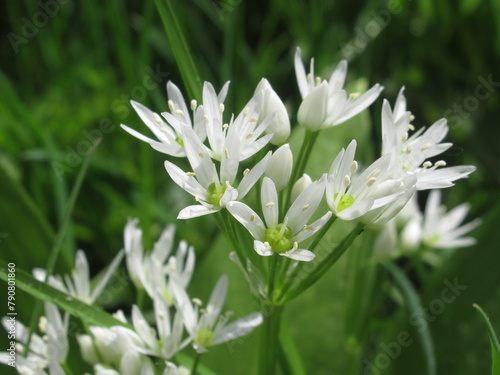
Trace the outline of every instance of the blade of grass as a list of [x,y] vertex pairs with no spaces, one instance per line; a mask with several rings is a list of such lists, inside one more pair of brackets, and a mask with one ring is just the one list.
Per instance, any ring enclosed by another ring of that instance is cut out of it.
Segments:
[[492,375],[500,375],[500,345],[497,337],[489,318],[482,308],[478,304],[473,304],[473,307],[478,310],[488,330],[491,345],[492,357]]
[[[29,294],[37,299],[37,301],[42,301],[52,303],[74,316],[94,325],[105,327],[109,327],[117,325],[125,326],[131,328],[131,326],[116,319],[114,317],[98,308],[87,304],[74,298],[63,292],[35,279],[29,274],[21,269],[16,268],[15,273],[15,286]],[[9,268],[7,263],[0,259],[0,278],[8,283],[9,277]],[[34,332],[32,327],[29,333]]]
[[193,98],[201,103],[202,82],[198,73],[181,28],[173,10],[169,0],[155,0],[159,12],[162,20],[169,44],[178,66],[185,86],[189,96],[189,98]]
[[[384,266],[392,276],[398,288],[401,292],[411,315],[415,314],[417,317],[422,308],[417,292],[405,274],[392,262],[388,260],[388,262],[383,263]],[[418,321],[422,324],[422,329],[417,330],[420,341],[424,353],[426,368],[427,375],[436,375],[436,362],[434,346],[427,319],[422,319]]]
[[283,314],[281,323],[279,335],[280,349],[279,354],[280,358],[280,362],[283,367],[283,371],[288,374],[293,375],[305,375],[306,373],[301,358],[299,351],[290,330],[290,325],[287,318],[285,314]]

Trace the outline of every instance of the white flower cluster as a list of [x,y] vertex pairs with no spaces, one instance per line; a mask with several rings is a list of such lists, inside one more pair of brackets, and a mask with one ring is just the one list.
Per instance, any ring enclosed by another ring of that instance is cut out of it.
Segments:
[[[231,313],[222,314],[228,286],[228,279],[225,275],[221,276],[214,289],[206,306],[197,298],[191,299],[186,291],[194,269],[195,257],[194,249],[181,240],[175,253],[171,255],[174,243],[175,227],[170,225],[163,231],[152,252],[145,253],[142,246],[142,232],[137,226],[138,220],[130,220],[125,227],[124,235],[125,249],[118,254],[92,291],[88,260],[82,250],[77,253],[75,269],[71,277],[66,274],[63,278],[48,276],[48,284],[90,305],[96,302],[117,269],[125,253],[129,277],[140,293],[145,292],[152,299],[154,324],[150,323],[139,306],[133,304],[129,321],[121,309],[112,315],[124,324],[108,327],[89,325],[87,334],[76,335],[82,358],[93,367],[95,375],[157,375],[158,360],[163,363],[162,375],[179,375],[191,373],[185,368],[179,367],[171,361],[176,354],[190,344],[200,353],[212,346],[227,342],[248,334],[262,322],[262,313],[256,312],[228,324]],[[45,303],[45,316],[41,317],[39,327],[42,336],[32,333],[28,350],[26,347],[29,335],[28,329],[18,321],[16,329],[18,341],[16,349],[18,353],[16,368],[19,373],[25,375],[68,375],[66,359],[69,348],[68,327],[69,319],[68,312],[62,318],[55,304]],[[36,269],[32,272],[39,280],[44,281],[46,270]],[[0,363],[8,364],[8,353],[4,352],[0,354]],[[7,318],[3,318],[3,325],[9,330]]]
[[[163,118],[137,103],[132,103],[139,115],[161,142],[150,139],[123,125],[124,129],[138,138],[151,144],[153,148],[175,157],[187,157],[191,170],[186,172],[170,161],[165,162],[166,170],[174,182],[194,197],[197,204],[187,206],[179,212],[178,219],[187,219],[227,211],[250,232],[254,239],[253,249],[262,256],[277,254],[299,261],[311,261],[316,256],[300,243],[315,235],[333,216],[345,220],[358,220],[369,225],[383,225],[392,219],[407,203],[418,190],[451,187],[455,180],[468,176],[475,168],[471,166],[445,167],[443,159],[434,163],[428,160],[446,151],[452,143],[441,143],[449,129],[444,118],[439,120],[426,131],[422,128],[410,135],[415,128],[411,123],[413,116],[406,109],[406,100],[401,89],[393,110],[384,100],[382,112],[382,156],[363,170],[355,159],[356,139],[340,151],[328,170],[326,165],[324,175],[314,182],[307,174],[302,174],[308,154],[295,161],[289,145],[285,143],[290,133],[290,121],[284,105],[267,80],[262,79],[253,96],[239,115],[224,119],[225,110],[224,101],[228,91],[228,82],[217,95],[211,84],[205,83],[203,90],[203,104],[191,101],[192,119],[187,113],[187,106],[178,88],[170,82],[167,84],[169,112],[162,113]],[[384,89],[378,83],[364,93],[348,95],[343,88],[347,73],[347,61],[339,63],[328,81],[314,76],[314,60],[311,60],[310,73],[306,74],[300,52],[298,48],[295,55],[295,71],[302,100],[296,118],[309,134],[316,134],[323,129],[341,124],[371,105]],[[260,205],[252,207],[244,199],[255,186],[260,190]],[[323,195],[330,210],[319,214],[319,219],[310,223],[311,218],[321,211]],[[264,150],[269,143],[282,146],[273,152]]]

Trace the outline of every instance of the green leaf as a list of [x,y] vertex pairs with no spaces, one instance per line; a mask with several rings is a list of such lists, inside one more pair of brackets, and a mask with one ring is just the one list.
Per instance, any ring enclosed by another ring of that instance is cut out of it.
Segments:
[[[194,361],[194,359],[188,355],[183,353],[180,353],[176,354],[175,358],[179,363],[179,364],[184,366],[188,368],[192,368]],[[199,364],[196,369],[196,373],[200,375],[216,375],[218,374],[209,369],[205,366],[201,364]]]
[[492,354],[492,375],[500,375],[500,345],[497,337],[489,318],[482,308],[478,304],[473,304],[473,307],[478,310],[488,330],[489,335],[490,339]]
[[[388,261],[383,264],[392,276],[402,294],[405,301],[406,305],[409,310],[410,316],[413,314],[418,315],[422,308],[417,292],[404,273],[392,262]],[[422,325],[422,330],[417,330],[422,348],[424,352],[426,366],[428,375],[436,375],[436,361],[434,347],[427,319],[421,319],[418,323]]]
[[[94,306],[85,303],[72,297],[65,293],[52,287],[45,283],[39,281],[26,272],[19,268],[15,267],[15,286],[36,298],[45,302],[52,303],[70,314],[91,324],[103,327],[109,327],[119,325],[131,328],[131,326],[116,319],[109,314]],[[0,259],[0,279],[9,282],[9,274],[12,274],[7,263]]]
[[178,66],[189,96],[189,98],[194,98],[199,102],[201,101],[202,83],[180,26],[169,0],[156,0],[156,4],[160,14],[169,43]]

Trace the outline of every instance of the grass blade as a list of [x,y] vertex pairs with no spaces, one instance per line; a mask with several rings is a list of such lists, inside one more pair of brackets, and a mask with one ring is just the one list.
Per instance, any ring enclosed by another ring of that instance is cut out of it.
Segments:
[[[383,264],[392,276],[402,294],[410,313],[418,316],[418,312],[422,310],[422,307],[417,293],[413,286],[404,273],[392,262],[389,261]],[[424,354],[428,375],[436,375],[436,362],[434,346],[427,319],[422,319],[418,322],[422,324],[422,330],[417,330]]]
[[156,4],[162,20],[169,44],[178,66],[185,86],[188,93],[188,97],[196,99],[199,103],[201,101],[202,83],[180,26],[170,3],[170,0],[156,0]]
[[473,307],[478,310],[488,330],[489,335],[490,339],[492,354],[492,375],[500,375],[500,345],[497,337],[489,318],[482,308],[478,304],[473,304]]
[[[52,303],[70,314],[87,322],[90,324],[105,327],[109,327],[117,325],[131,327],[116,319],[109,314],[94,306],[89,305],[70,296],[63,292],[56,289],[45,283],[38,281],[25,271],[16,268],[15,275],[15,286],[41,301]],[[0,278],[8,283],[9,268],[7,263],[0,259]]]

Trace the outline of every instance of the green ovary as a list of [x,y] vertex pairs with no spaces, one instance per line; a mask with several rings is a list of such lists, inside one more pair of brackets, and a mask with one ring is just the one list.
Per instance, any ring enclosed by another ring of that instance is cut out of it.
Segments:
[[[337,212],[340,212],[345,209],[350,207],[351,206],[355,203],[355,199],[349,194],[344,194],[340,199],[340,200],[337,205]],[[336,199],[338,194],[339,193],[335,194],[334,199]]]
[[207,200],[207,202],[216,206],[220,206],[220,201],[225,192],[226,188],[226,187],[221,185],[217,186],[215,185],[217,184],[213,183],[209,185],[208,190],[209,194]]
[[290,228],[286,226],[280,236],[283,226],[283,224],[279,224],[274,228],[267,228],[265,232],[264,241],[269,243],[271,247],[273,252],[280,253],[284,253],[288,251],[292,248],[292,242],[291,240],[292,232]]
[[184,147],[184,143],[182,138],[178,136],[178,137],[175,138],[175,140],[183,149]]
[[205,328],[202,328],[198,333],[194,341],[204,347],[205,347],[209,346],[212,340],[214,332]]

